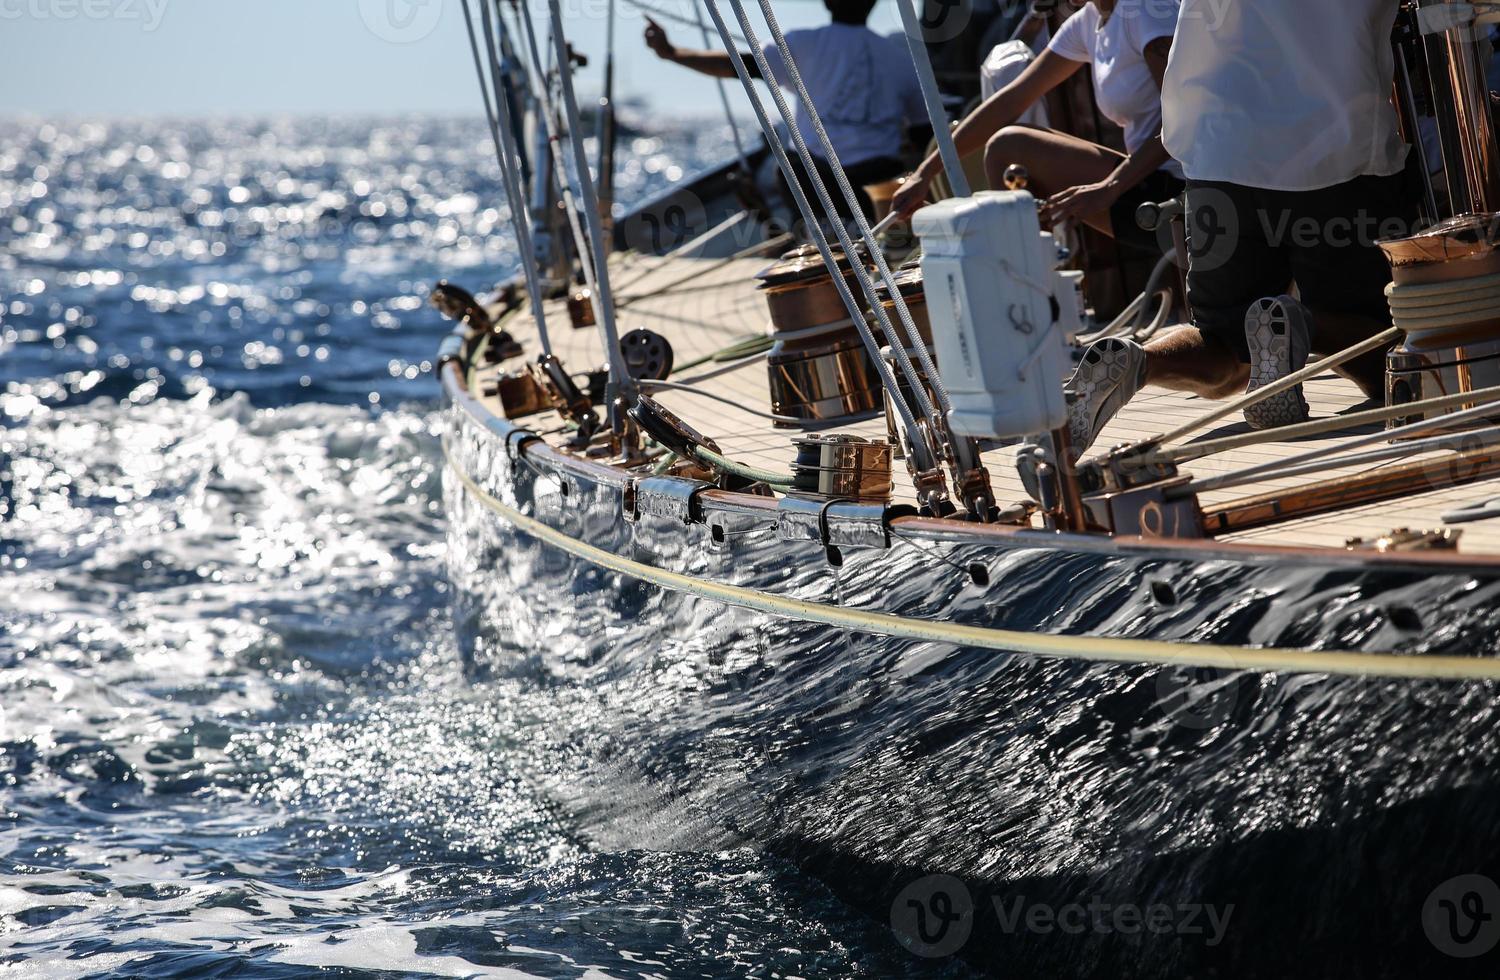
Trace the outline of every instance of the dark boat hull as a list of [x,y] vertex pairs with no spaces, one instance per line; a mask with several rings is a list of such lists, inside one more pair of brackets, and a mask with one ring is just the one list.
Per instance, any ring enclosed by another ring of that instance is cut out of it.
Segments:
[[616,740],[587,746],[602,768],[650,784],[651,794],[593,794],[579,819],[598,837],[666,805],[692,827],[692,847],[748,841],[793,858],[851,901],[885,918],[915,955],[953,956],[1012,975],[1289,976],[1353,969],[1372,975],[1452,975],[1493,962],[1469,957],[1500,925],[1472,913],[1500,877],[1500,691],[1493,680],[1450,681],[1222,670],[1030,656],[812,623],[662,587],[576,556],[518,527],[525,520],[644,568],[684,573],[694,580],[836,608],[1037,633],[1308,648],[1493,654],[1500,634],[1500,570],[1488,564],[1381,561],[1213,546],[1152,547],[1022,532],[977,539],[949,528],[897,533],[886,547],[849,520],[833,556],[822,541],[792,539],[774,507],[718,494],[628,493],[624,474],[549,451],[466,397],[454,363],[444,367],[451,419],[446,490],[460,633],[475,670],[530,673],[550,683],[608,686]]

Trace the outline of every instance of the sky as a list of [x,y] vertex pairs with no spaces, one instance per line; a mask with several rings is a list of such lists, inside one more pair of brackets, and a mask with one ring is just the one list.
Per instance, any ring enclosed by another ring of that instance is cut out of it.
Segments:
[[[0,0],[0,115],[41,117],[198,116],[273,114],[369,114],[413,112],[468,115],[482,111],[459,0]],[[618,0],[616,71],[617,98],[644,98],[660,109],[689,114],[722,112],[714,82],[658,59],[642,45],[643,18],[628,0]],[[581,95],[598,94],[608,0],[562,0],[568,36],[592,61],[575,79]],[[822,6],[814,0],[777,0],[778,16],[787,29],[827,22]],[[704,47],[695,28],[664,21],[675,44]],[[884,32],[896,30],[898,13],[888,1],[878,8],[871,25]],[[692,17],[692,0],[643,0],[651,6]],[[545,2],[529,0],[540,30],[547,23]],[[738,115],[750,116],[743,99],[734,91]]]

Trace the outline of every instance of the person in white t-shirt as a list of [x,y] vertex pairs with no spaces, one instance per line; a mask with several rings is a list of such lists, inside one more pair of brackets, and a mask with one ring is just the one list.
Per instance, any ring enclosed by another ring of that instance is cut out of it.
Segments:
[[[789,51],[841,165],[860,198],[866,217],[873,221],[873,211],[861,187],[893,179],[905,169],[899,157],[908,126],[922,125],[927,117],[915,69],[904,41],[877,33],[865,26],[877,0],[824,0],[833,21],[824,27],[789,31],[785,36]],[[738,74],[728,52],[679,48],[672,43],[663,28],[648,18],[644,41],[659,57],[712,77],[735,78]],[[822,170],[828,166],[806,107],[798,104],[795,111],[797,126]],[[763,49],[776,85],[792,90],[781,53],[773,43]],[[761,77],[756,61],[750,54],[739,55],[752,77]],[[842,196],[831,186],[832,196],[842,209]]]
[[[1374,241],[1417,231],[1420,175],[1412,175],[1391,97],[1394,66],[1391,33],[1398,6],[1393,0],[1342,0],[1338,4],[1297,0],[1184,0],[1163,93],[1165,147],[1182,163],[1187,180],[1188,292],[1194,323],[1164,333],[1143,348],[1127,340],[1100,341],[1087,352],[1075,380],[1072,429],[1075,446],[1084,446],[1144,382],[1219,399],[1262,387],[1304,366],[1309,352],[1334,353],[1370,337],[1390,326],[1384,291],[1391,269]],[[1300,386],[1245,408],[1245,420],[1256,429],[1295,423],[1308,417]],[[1383,398],[1385,350],[1376,350],[1337,369],[1372,398]],[[1295,282],[1301,301],[1285,295]]]
[[[976,108],[953,132],[960,156],[985,148],[986,177],[991,188],[1002,188],[1005,169],[1016,163],[1029,171],[1029,189],[1042,200],[1041,217],[1048,223],[1074,217],[1112,236],[1155,250],[1156,236],[1140,232],[1132,218],[1138,204],[1173,197],[1182,191],[1182,172],[1161,144],[1161,88],[1177,23],[1178,0],[1089,0],[1063,23],[1042,53],[1019,76]],[[1091,69],[1096,102],[1102,114],[1123,128],[1126,154],[1058,131],[1014,124],[1027,110],[1086,65]],[[935,152],[906,180],[893,199],[893,210],[907,217],[925,203],[930,183],[942,170],[942,162]]]

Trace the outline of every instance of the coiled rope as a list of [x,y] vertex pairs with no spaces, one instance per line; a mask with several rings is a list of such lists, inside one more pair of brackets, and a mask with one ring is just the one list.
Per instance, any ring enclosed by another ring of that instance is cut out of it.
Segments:
[[1461,326],[1487,320],[1500,320],[1500,273],[1478,277],[1423,284],[1407,284],[1391,283],[1385,290],[1395,326],[1407,333],[1416,335],[1441,329]]

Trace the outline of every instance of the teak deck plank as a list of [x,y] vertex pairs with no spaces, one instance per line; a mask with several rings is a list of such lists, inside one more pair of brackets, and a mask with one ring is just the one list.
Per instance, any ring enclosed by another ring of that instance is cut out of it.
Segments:
[[[630,255],[611,259],[620,334],[640,326],[658,332],[670,340],[678,365],[715,352],[748,336],[769,331],[768,313],[753,276],[771,263],[763,258],[731,260],[661,259]],[[791,440],[798,430],[775,427],[757,412],[769,411],[769,388],[764,361],[759,359],[703,383],[703,387],[733,404],[680,391],[661,391],[654,396],[694,428],[715,439],[727,455],[757,467],[786,471],[794,455]],[[1441,514],[1462,504],[1500,494],[1500,477],[1224,535],[1220,538],[1267,544],[1341,548],[1350,537],[1374,537],[1400,527],[1435,528],[1443,526]],[[1095,448],[1146,438],[1209,411],[1213,401],[1150,387],[1139,394],[1104,431]],[[1193,476],[1208,476],[1335,445],[1349,432],[1288,442],[1270,442],[1236,449],[1186,465]],[[554,351],[575,373],[604,363],[597,329],[573,330],[562,300],[545,306]],[[1355,386],[1328,372],[1304,385],[1314,419],[1368,406]],[[1273,479],[1202,494],[1204,506],[1296,487],[1327,478],[1375,469],[1369,465],[1355,469],[1330,470],[1317,476]],[[999,503],[1026,499],[1011,459],[1014,451],[1003,449],[985,455]],[[1460,550],[1469,554],[1500,554],[1500,519],[1464,524]],[[529,314],[519,314],[506,327],[530,351],[536,350],[536,330]],[[1237,414],[1207,427],[1193,438],[1204,439],[1247,431]],[[887,425],[882,417],[840,427],[836,430],[884,439]],[[896,500],[914,503],[915,496],[903,464],[895,466]],[[543,432],[561,425],[554,415],[527,420],[530,427]],[[709,363],[673,376],[679,381],[723,365]],[[500,415],[499,403],[491,397],[487,406]]]

